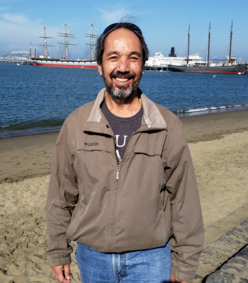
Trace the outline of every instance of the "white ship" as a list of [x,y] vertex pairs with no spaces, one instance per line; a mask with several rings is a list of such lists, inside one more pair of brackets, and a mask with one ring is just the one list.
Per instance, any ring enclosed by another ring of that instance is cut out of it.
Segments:
[[[162,53],[161,52],[157,52],[156,51],[155,56],[151,57],[147,60],[145,65],[146,69],[153,68],[168,68],[168,65],[181,66],[187,64],[187,57],[177,57],[174,53],[174,48],[172,48],[171,51],[172,56],[164,57]],[[188,61],[188,65],[193,65],[197,64],[198,65],[205,64],[205,60],[201,57],[201,54],[197,53],[196,54],[190,55],[189,56]]]

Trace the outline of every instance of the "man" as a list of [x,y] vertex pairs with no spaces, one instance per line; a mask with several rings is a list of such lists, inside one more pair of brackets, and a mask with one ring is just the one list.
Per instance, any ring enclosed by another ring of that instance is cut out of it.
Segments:
[[47,222],[49,238],[47,252],[50,257],[56,279],[60,282],[70,282],[70,254],[72,250],[69,244],[70,240],[78,241],[76,255],[82,282],[88,283],[105,282],[192,282],[198,263],[203,244],[203,226],[198,192],[191,158],[179,119],[167,109],[152,102],[138,88],[145,62],[148,58],[148,50],[141,31],[136,25],[128,23],[119,23],[108,26],[98,40],[96,54],[99,73],[103,78],[106,88],[100,91],[95,101],[85,104],[72,113],[65,121],[56,143],[47,202]]

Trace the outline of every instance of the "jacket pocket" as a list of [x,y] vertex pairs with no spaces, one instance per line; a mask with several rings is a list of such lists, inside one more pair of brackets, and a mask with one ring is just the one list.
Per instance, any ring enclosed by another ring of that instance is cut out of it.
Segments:
[[163,148],[164,142],[164,135],[155,133],[142,133],[142,134],[138,140],[136,145],[134,149],[134,153],[142,153],[147,155],[152,156],[158,155],[161,156]]
[[109,138],[95,135],[91,135],[84,138],[77,140],[76,164],[79,181],[79,186],[81,201],[86,205],[93,201],[94,197],[96,200],[97,198],[101,199],[105,193],[109,190],[109,183],[111,179],[113,180],[112,176],[114,171],[116,171],[116,164],[114,152],[114,145],[112,150],[111,145],[113,141]]
[[143,154],[151,156],[160,155],[161,153],[161,147],[163,147],[159,144],[155,144],[151,145],[151,144],[149,145],[145,143],[140,143],[142,142],[138,143],[136,147],[135,148],[134,153],[139,154]]
[[[164,140],[165,136],[163,135],[143,133],[137,143],[134,149],[134,154],[140,154],[144,155],[143,161],[144,161],[141,166],[148,167],[152,166],[154,169],[157,168],[160,178],[159,177],[161,184],[160,191],[164,190],[165,180],[166,180],[165,169],[166,163],[162,155],[164,143]],[[147,157],[149,158],[145,158],[145,156]]]

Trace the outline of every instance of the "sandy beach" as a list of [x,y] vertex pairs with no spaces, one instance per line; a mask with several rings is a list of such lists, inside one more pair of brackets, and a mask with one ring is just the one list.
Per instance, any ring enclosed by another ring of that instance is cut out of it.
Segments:
[[[46,197],[53,149],[58,133],[51,134],[16,138],[5,140],[0,140],[0,154],[1,158],[0,171],[0,191],[1,195],[0,206],[0,214],[1,218],[0,227],[0,282],[55,282],[45,251],[46,245],[46,227],[44,218]],[[247,170],[248,166],[248,110],[242,110],[198,116],[181,118],[188,139],[196,174],[199,190],[205,229],[248,203],[248,192],[247,188],[248,180]],[[79,282],[79,272],[77,268],[74,253],[72,259],[72,282]]]

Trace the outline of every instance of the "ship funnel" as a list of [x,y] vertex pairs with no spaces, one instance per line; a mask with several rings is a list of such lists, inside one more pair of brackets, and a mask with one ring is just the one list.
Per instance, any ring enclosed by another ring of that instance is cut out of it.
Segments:
[[176,57],[175,51],[175,47],[171,47],[171,51],[169,55],[169,57]]

